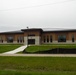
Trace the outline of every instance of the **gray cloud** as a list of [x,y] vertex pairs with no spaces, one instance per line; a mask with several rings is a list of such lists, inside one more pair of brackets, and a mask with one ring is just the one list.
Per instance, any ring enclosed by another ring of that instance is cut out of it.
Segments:
[[[0,10],[12,9],[16,8],[20,8],[21,9],[18,10],[1,11],[0,12],[0,31],[4,31],[13,30],[25,28],[28,26],[31,28],[32,27],[36,27],[41,28],[39,27],[46,28],[76,28],[76,0],[12,0],[14,1],[10,0],[2,0],[2,3],[0,0]],[[29,7],[31,8],[26,8],[22,9],[21,8],[22,7]],[[37,5],[43,5],[41,6],[37,7],[39,6]],[[35,7],[30,7],[32,6],[37,6]],[[4,4],[4,8],[3,6]]]

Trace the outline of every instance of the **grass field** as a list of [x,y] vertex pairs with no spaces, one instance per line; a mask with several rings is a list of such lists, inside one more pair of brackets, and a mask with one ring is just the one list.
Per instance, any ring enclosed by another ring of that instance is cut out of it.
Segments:
[[11,44],[7,44],[9,45],[0,45],[0,53],[1,53],[13,50],[21,46],[22,45],[19,45],[15,44],[17,45]]
[[0,71],[0,75],[76,75],[76,72],[72,72],[64,71],[56,71],[44,72],[31,72],[27,71],[29,72],[23,71],[16,71],[6,70],[2,70],[4,71]]
[[49,45],[45,45],[33,46],[29,46],[26,48],[26,52],[32,52],[30,53],[34,52],[47,50],[51,49],[60,48],[76,48],[76,44],[47,44]]
[[0,75],[76,75],[76,58],[74,57],[75,58],[67,57],[7,57],[1,56],[0,59],[1,60],[0,63]]

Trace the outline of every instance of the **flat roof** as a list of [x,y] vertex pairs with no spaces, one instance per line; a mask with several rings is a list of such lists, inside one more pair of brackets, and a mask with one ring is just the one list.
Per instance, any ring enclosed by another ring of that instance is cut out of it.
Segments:
[[25,33],[23,31],[19,30],[15,31],[13,31],[1,32],[1,34],[5,34],[14,33],[12,34],[21,33]]
[[26,29],[20,29],[23,31],[34,31],[39,30],[45,32],[53,32],[66,31],[76,31],[76,29],[72,29],[60,28],[30,28]]
[[66,29],[62,28],[43,28],[43,32],[65,32],[72,31],[70,32],[76,31],[76,29],[68,29],[64,28]]
[[76,29],[70,29],[58,28],[30,28],[26,29],[23,29],[15,31],[10,31],[4,32],[0,32],[0,34],[5,34],[14,33],[12,34],[20,33],[24,33],[24,31],[35,31],[48,32],[72,32],[76,31]]

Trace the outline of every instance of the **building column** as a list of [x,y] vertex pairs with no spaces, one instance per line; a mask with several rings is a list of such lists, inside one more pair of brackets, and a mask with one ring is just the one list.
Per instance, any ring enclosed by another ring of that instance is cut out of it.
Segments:
[[28,43],[27,38],[28,37],[24,36],[24,44],[27,45]]
[[28,39],[35,39],[35,45],[40,45],[40,36],[30,37],[26,37],[25,35],[24,40],[24,44],[27,45],[28,43]]
[[40,45],[40,38],[41,37],[37,36],[35,38],[35,45]]

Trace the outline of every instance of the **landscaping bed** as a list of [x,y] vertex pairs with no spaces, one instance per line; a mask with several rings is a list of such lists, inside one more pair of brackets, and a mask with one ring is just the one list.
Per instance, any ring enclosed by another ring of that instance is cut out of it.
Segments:
[[23,52],[24,53],[31,53],[32,54],[34,53],[37,54],[35,53],[39,54],[37,53],[41,54],[39,53],[44,54],[76,54],[76,45],[41,45],[39,46],[30,46],[26,48]]
[[34,52],[26,52],[26,51],[23,53],[29,53],[27,54],[31,53],[29,54],[35,54],[33,53],[38,54],[76,54],[76,49],[69,49],[59,48],[55,48],[57,49],[47,50]]

